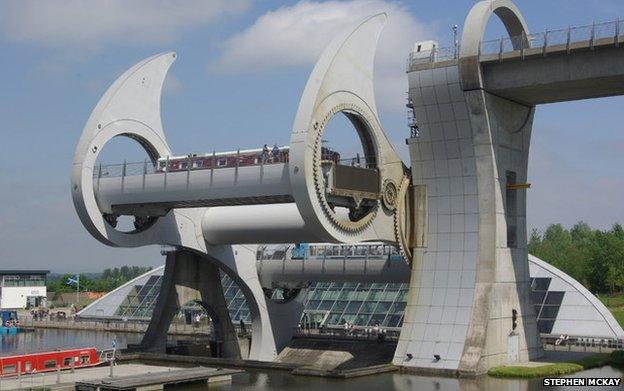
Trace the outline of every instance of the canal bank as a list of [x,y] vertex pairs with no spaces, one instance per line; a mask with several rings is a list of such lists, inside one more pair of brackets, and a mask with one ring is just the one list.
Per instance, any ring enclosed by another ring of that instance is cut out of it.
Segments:
[[[35,320],[33,317],[21,315],[20,318],[20,326],[25,329],[29,330],[36,329],[54,329],[77,330],[84,330],[108,332],[137,333],[143,334],[147,330],[148,322],[123,321],[123,320],[108,321],[102,320],[93,321],[85,320],[74,320],[74,318],[68,318],[64,320],[40,319]],[[175,322],[170,325],[168,333],[172,335],[188,336],[207,335],[211,334],[211,326],[204,324],[198,326]]]
[[243,371],[203,367],[183,368],[137,363],[127,363],[120,365],[116,365],[112,368],[105,364],[98,367],[42,373],[0,379],[0,390],[5,391],[32,389],[63,390],[124,390],[149,389],[153,390],[162,389],[171,385],[196,384],[206,384],[231,381],[233,375]]
[[[120,366],[129,363],[136,363],[174,369],[175,368],[202,366],[216,368],[242,369],[246,372],[233,375],[231,384],[210,385],[210,390],[253,390],[270,391],[283,390],[287,391],[304,390],[342,391],[346,389],[355,389],[359,391],[388,390],[410,391],[416,389],[420,391],[435,390],[461,391],[486,389],[524,391],[531,391],[541,389],[541,379],[498,379],[487,376],[470,379],[444,378],[399,372],[377,373],[371,376],[357,377],[327,377],[296,375],[292,372],[302,366],[282,363],[267,363],[244,361],[237,363],[203,357],[199,359],[192,357],[176,356],[160,362],[156,356],[141,358],[137,355],[124,357],[129,361],[120,362]],[[3,337],[0,355],[19,354],[18,350],[37,351],[46,351],[61,348],[92,346],[102,349],[110,348],[112,339],[116,338],[119,350],[125,348],[128,343],[138,343],[141,335],[137,333],[117,333],[97,331],[48,329],[39,329],[34,332]],[[623,377],[624,371],[609,367],[604,367],[569,375],[573,377]],[[171,390],[190,391],[208,390],[206,385],[171,386]]]

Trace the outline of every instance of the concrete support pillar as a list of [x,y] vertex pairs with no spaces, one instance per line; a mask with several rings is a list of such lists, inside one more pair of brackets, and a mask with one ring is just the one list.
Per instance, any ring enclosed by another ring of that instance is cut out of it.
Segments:
[[193,253],[184,250],[168,253],[161,289],[151,322],[141,343],[141,350],[164,352],[166,346],[167,332],[174,316],[184,304],[195,301],[201,304],[207,311],[213,322],[213,337],[221,346],[221,356],[228,358],[241,358],[241,354],[236,333],[230,318],[226,303],[223,294],[219,269],[215,264]]
[[[426,372],[471,375],[482,373],[492,366],[528,360],[539,355],[536,321],[530,301],[530,294],[526,240],[526,190],[508,190],[507,182],[524,183],[527,179],[527,163],[534,108],[492,96],[481,89],[464,91],[460,85],[458,66],[454,64],[409,72],[410,92],[420,129],[420,137],[408,140],[414,185],[426,186],[428,200],[427,247],[414,250],[409,293],[403,328],[394,363]],[[514,309],[518,315],[517,327],[513,330],[512,317]]]
[[426,185],[429,205],[427,247],[414,252],[408,302],[401,336],[394,360],[395,364],[427,371],[470,376],[486,372],[492,366],[527,361],[540,355],[536,319],[530,300],[526,223],[526,190],[513,185],[526,182],[530,137],[535,108],[492,95],[484,88],[480,57],[480,45],[489,18],[496,13],[511,36],[528,35],[527,26],[518,9],[510,0],[490,0],[477,2],[467,16],[463,31],[459,60],[419,65],[408,72],[410,98],[414,105],[414,114],[420,128],[420,137],[408,140],[414,185]]
[[[214,338],[221,342],[221,356],[228,358],[240,358],[272,362],[291,339],[303,311],[304,289],[296,297],[285,303],[275,302],[266,298],[259,281],[256,265],[255,247],[237,246],[216,246],[209,249],[210,255],[202,256],[190,251],[182,250],[168,254],[159,297],[150,323],[139,348],[144,351],[165,352],[168,328],[174,316],[184,304],[193,301],[200,303],[206,310],[213,321]],[[233,279],[244,294],[251,316],[252,341],[247,351],[241,353],[236,333],[230,317],[221,284],[219,267]]]

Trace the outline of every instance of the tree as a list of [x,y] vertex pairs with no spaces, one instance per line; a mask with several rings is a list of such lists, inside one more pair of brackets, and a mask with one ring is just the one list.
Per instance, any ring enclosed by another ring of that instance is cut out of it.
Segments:
[[537,229],[533,229],[530,236],[528,244],[528,249],[529,253],[539,258],[540,258],[541,248],[542,242],[541,235]]
[[537,230],[532,230],[528,244],[529,252],[541,259],[552,264],[580,282],[591,291],[598,293],[612,293],[624,291],[624,228],[619,224],[614,224],[611,230],[607,231],[594,230],[587,224],[583,222],[578,222],[569,231],[560,224],[553,224],[548,227],[541,236]]
[[[111,269],[107,268],[101,274],[90,275],[80,274],[80,290],[85,291],[108,292],[141,275],[152,269],[151,267],[144,267],[132,266],[134,267],[122,266],[124,267]],[[67,273],[62,275],[51,275],[48,279],[47,285],[50,292],[61,293],[76,292],[76,285],[67,285],[66,283],[69,278],[75,275]]]

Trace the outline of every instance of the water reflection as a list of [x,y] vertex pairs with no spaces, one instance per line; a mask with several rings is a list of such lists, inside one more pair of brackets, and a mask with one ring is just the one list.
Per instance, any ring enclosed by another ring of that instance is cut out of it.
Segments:
[[[183,391],[220,390],[224,391],[235,390],[286,390],[290,391],[303,390],[342,391],[346,389],[354,389],[360,391],[396,390],[401,391],[476,391],[481,390],[530,391],[543,389],[541,379],[529,380],[513,380],[492,378],[485,376],[475,379],[462,379],[429,377],[398,373],[389,373],[346,380],[296,376],[284,371],[265,371],[249,370],[245,373],[234,375],[231,383],[206,385],[181,386],[170,389]],[[118,348],[124,348],[129,343],[138,343],[143,335],[136,333],[121,333],[66,330],[40,329],[33,332],[10,335],[1,335],[0,356],[42,351],[93,346],[99,349],[110,348],[112,339],[116,338]],[[624,377],[624,371],[609,367],[604,367],[572,374],[567,377]],[[571,387],[549,387],[548,390],[573,390],[578,389]],[[583,387],[583,391],[592,387]]]
[[133,333],[95,332],[86,330],[38,329],[32,332],[27,332],[8,335],[2,334],[0,341],[0,356],[64,349],[90,347],[95,347],[100,350],[111,348],[112,339],[117,339],[117,348],[125,348],[128,343],[139,343],[143,334]]
[[[483,376],[476,379],[462,379],[427,377],[400,373],[382,374],[346,380],[330,379],[300,376],[293,376],[286,372],[276,371],[267,371],[259,372],[251,370],[246,373],[233,376],[232,384],[223,384],[184,386],[172,388],[174,390],[186,391],[215,390],[225,391],[234,390],[289,390],[305,390],[342,391],[346,389],[354,389],[360,391],[386,390],[409,391],[468,391],[491,390],[516,391],[531,391],[544,389],[541,379],[523,380],[500,379]],[[606,367],[580,372],[569,376],[572,377],[624,377],[624,372],[614,368]],[[549,387],[548,390],[575,390],[575,387]],[[599,389],[599,387],[585,387],[582,389]]]

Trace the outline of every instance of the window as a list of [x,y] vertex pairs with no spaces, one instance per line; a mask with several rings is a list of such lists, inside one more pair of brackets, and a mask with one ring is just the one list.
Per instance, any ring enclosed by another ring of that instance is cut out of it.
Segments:
[[544,307],[543,305],[540,315],[540,319],[556,319],[558,312],[560,307],[558,306],[545,305]]
[[538,328],[540,333],[549,334],[550,334],[554,325],[555,320],[539,320],[538,323]]
[[55,368],[57,364],[56,361],[57,360],[46,360],[44,363],[44,368],[48,369],[51,368]]
[[358,312],[359,309],[362,303],[361,301],[354,301],[349,303],[346,309],[346,312],[354,313]]
[[565,292],[559,291],[549,291],[547,296],[546,299],[545,304],[550,305],[557,305],[557,306],[561,305]]
[[26,361],[28,362],[25,362],[25,370],[26,372],[30,372],[32,369],[32,365],[30,361]]
[[80,364],[82,365],[89,364],[90,360],[88,355],[81,355],[80,358]]
[[22,287],[41,286],[45,286],[45,275],[7,275],[2,278],[3,281],[2,286],[9,287]]
[[227,165],[227,158],[221,158],[217,160],[217,166],[219,167],[223,167]]
[[532,291],[531,294],[531,299],[533,304],[537,304],[541,305],[543,302],[546,292],[540,291]]
[[3,367],[3,374],[7,374],[16,373],[16,366],[14,365],[7,365]]
[[389,315],[384,321],[383,326],[392,327],[399,327],[400,325],[401,316],[399,315]]
[[72,357],[65,357],[63,361],[63,366],[71,366],[72,361]]
[[417,52],[421,52],[422,46],[420,43],[418,46],[417,44]]
[[506,171],[506,197],[505,212],[507,224],[507,247],[511,248],[515,248],[518,246],[517,239],[517,189],[507,187],[507,186],[516,184],[516,173],[512,171]]
[[532,279],[531,287],[533,291],[547,291],[551,281],[551,278],[545,277],[539,277]]

